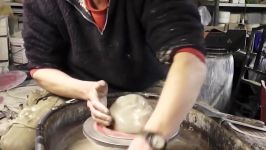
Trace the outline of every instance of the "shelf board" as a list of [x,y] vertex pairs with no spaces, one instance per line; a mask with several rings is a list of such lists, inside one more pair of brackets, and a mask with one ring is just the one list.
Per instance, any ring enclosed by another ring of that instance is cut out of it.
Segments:
[[21,3],[11,2],[7,2],[7,4],[11,6],[12,9],[14,14],[23,14],[23,4]]
[[257,70],[247,66],[245,66],[246,69],[250,71],[254,72],[261,75],[266,75],[266,73],[261,71],[262,70]]
[[203,4],[201,5],[210,6],[215,6],[215,2],[213,1],[205,1],[201,3]]
[[260,83],[256,81],[251,80],[242,78],[241,81],[250,85],[254,85],[260,87],[261,87],[261,83]]
[[18,14],[23,14],[23,9],[12,9],[13,11],[13,13]]
[[9,2],[10,3],[6,3],[8,4],[12,7],[23,7],[23,4],[21,3]]
[[219,3],[219,6],[222,7],[246,7],[261,8],[266,8],[266,4],[241,4],[227,3]]

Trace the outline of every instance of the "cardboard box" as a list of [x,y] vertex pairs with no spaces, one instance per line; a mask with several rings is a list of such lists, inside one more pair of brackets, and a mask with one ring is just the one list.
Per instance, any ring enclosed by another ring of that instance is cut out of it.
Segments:
[[7,37],[0,37],[0,60],[8,60],[8,41]]
[[0,16],[0,36],[7,36],[8,34],[8,17],[2,16]]

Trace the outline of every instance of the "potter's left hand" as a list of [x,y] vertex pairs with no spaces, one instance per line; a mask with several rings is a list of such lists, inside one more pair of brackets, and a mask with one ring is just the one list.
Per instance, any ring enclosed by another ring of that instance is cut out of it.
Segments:
[[107,100],[108,86],[106,82],[102,80],[101,81],[93,82],[89,91],[89,98],[87,102],[87,105],[90,109],[93,120],[103,125],[108,126],[111,124],[112,119],[110,115],[110,113],[106,105],[107,105]]
[[144,138],[145,137],[143,137],[139,136],[141,137],[136,137],[131,143],[128,149],[129,150],[153,150],[148,143]]

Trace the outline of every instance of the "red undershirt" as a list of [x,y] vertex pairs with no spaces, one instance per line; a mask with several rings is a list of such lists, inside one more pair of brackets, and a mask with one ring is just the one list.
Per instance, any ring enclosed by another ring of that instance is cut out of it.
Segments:
[[[85,4],[88,11],[90,12],[93,19],[95,23],[101,32],[102,31],[103,31],[105,25],[107,9],[109,6],[109,0],[105,0],[107,6],[100,10],[94,8],[91,2],[91,0],[85,0]],[[177,53],[183,52],[187,52],[192,54],[196,56],[198,58],[204,63],[205,63],[205,56],[199,51],[193,48],[189,48],[190,47],[186,48],[179,49]],[[31,77],[39,69],[31,69],[30,71]]]
[[106,19],[107,8],[109,7],[109,1],[107,0],[105,0],[105,7],[102,9],[95,9],[92,4],[91,1],[92,0],[85,0],[85,4],[88,11],[91,13],[92,17],[94,20],[99,29],[102,31],[104,27]]

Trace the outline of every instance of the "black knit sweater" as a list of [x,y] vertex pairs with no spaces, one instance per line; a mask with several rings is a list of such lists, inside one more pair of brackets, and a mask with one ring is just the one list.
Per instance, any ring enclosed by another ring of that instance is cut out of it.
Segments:
[[196,7],[193,5],[192,0],[110,0],[110,6],[108,9],[107,19],[105,29],[101,32],[94,23],[90,14],[81,5],[82,0],[24,0],[24,24],[23,37],[25,42],[26,52],[29,62],[30,69],[35,68],[57,68],[76,78],[83,80],[98,80],[102,79],[108,82],[111,87],[126,90],[140,90],[150,85],[157,80],[164,78],[167,72],[167,65],[159,62],[169,63],[171,60],[171,55],[180,49],[186,47],[193,47],[204,53],[204,44],[202,34],[202,27]]

